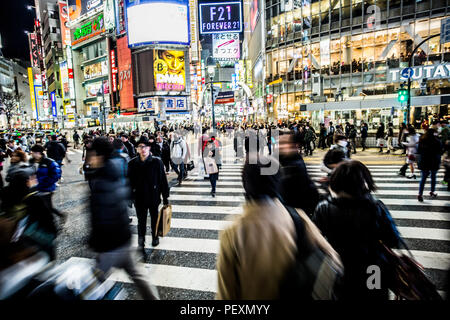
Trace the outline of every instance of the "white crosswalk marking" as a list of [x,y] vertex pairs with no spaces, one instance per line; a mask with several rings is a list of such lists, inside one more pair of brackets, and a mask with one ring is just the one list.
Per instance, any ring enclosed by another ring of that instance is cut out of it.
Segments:
[[[150,282],[156,286],[180,290],[191,290],[210,294],[210,298],[214,298],[217,287],[216,257],[219,251],[219,242],[218,233],[228,227],[243,211],[242,206],[245,200],[241,175],[242,171],[242,163],[226,163],[222,166],[217,183],[217,194],[214,199],[210,194],[211,188],[210,181],[197,176],[197,162],[195,168],[181,186],[172,187],[169,199],[172,205],[173,214],[170,233],[165,237],[160,238],[160,244],[155,248],[151,247],[150,217],[147,226],[146,249],[150,254],[143,266]],[[450,219],[450,194],[443,185],[437,185],[438,199],[431,199],[427,196],[429,191],[429,178],[425,189],[424,202],[420,203],[416,199],[420,178],[420,171],[416,171],[417,179],[413,181],[396,175],[400,166],[369,166],[378,188],[375,195],[387,205],[403,237],[409,244],[413,256],[432,276],[434,281],[441,281],[440,274],[450,268],[450,251],[447,246],[450,239],[450,230],[448,226]],[[319,185],[318,179],[326,174],[320,171],[320,165],[307,165],[308,171],[312,179]],[[115,270],[109,279],[127,283],[132,282],[122,270]],[[133,208],[131,224],[135,231],[137,227],[137,219]],[[137,234],[133,234],[133,246],[137,246]],[[443,171],[438,173],[438,182],[442,179]],[[440,294],[445,294],[439,284]],[[396,251],[405,253],[405,249]],[[443,252],[446,244],[447,250]]]

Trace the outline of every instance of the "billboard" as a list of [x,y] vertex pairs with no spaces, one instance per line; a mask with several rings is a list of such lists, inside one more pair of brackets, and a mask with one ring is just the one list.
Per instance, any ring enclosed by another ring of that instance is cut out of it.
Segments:
[[30,53],[30,59],[32,67],[40,68],[39,67],[39,49],[37,41],[37,37],[35,33],[29,33],[28,35],[29,39]]
[[102,76],[104,76],[108,75],[108,65],[106,60],[104,61],[103,61],[92,64],[86,66],[85,65],[83,70],[84,80],[87,80]]
[[68,65],[66,61],[64,61],[60,63],[60,64],[61,86],[63,94],[63,100],[70,99],[70,93],[69,76]]
[[81,26],[73,29],[72,34],[72,46],[82,42],[94,37],[100,34],[105,31],[104,16],[101,14],[90,20]]
[[213,58],[222,59],[240,59],[240,44],[239,33],[223,33],[219,34],[212,34],[213,44]]
[[189,19],[188,0],[170,0],[162,2],[157,0],[145,0],[139,1],[129,0],[125,0],[126,21],[129,47],[133,47],[151,44],[172,44],[189,45],[190,41],[189,32]]
[[125,14],[124,0],[117,0],[115,2],[116,28],[117,35],[122,35],[120,34],[126,33]]
[[59,9],[60,21],[61,35],[63,46],[71,45],[71,42],[70,29],[67,25],[69,21],[68,6],[67,2],[63,1],[59,1],[58,3]]
[[111,30],[115,28],[115,18],[116,20],[115,13],[115,5],[114,0],[105,0],[104,3],[104,12],[105,26],[106,30]]
[[103,3],[103,0],[68,0],[69,10],[69,15],[70,21],[71,21],[75,20],[92,11],[97,8],[101,7]]
[[256,26],[258,19],[258,18],[260,15],[259,8],[260,10],[260,5],[259,1],[261,0],[251,0],[250,16],[250,20],[251,32],[253,32]]
[[120,97],[120,106],[122,110],[130,109],[134,109],[133,87],[132,71],[132,60],[131,51],[128,47],[128,43],[127,36],[117,39],[117,53],[118,77],[118,86]]
[[[187,97],[160,97],[164,99],[163,104],[166,112],[183,112],[187,111]],[[158,98],[150,97],[144,98],[138,98],[138,112],[142,112],[155,111],[155,107],[158,102]]]
[[155,86],[155,91],[185,91],[186,86],[185,73],[185,51],[167,50],[154,50],[154,58],[153,63]]
[[238,33],[243,31],[242,20],[242,6],[240,1],[236,2],[212,3],[205,3],[199,4],[200,29],[200,33],[203,34],[238,32]]

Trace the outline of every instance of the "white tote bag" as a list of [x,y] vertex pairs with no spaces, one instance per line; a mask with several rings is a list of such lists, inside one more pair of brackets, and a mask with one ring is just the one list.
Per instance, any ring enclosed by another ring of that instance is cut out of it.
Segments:
[[207,176],[205,169],[204,163],[202,158],[201,157],[198,161],[198,166],[197,164],[198,172],[198,178],[202,179],[206,176]]

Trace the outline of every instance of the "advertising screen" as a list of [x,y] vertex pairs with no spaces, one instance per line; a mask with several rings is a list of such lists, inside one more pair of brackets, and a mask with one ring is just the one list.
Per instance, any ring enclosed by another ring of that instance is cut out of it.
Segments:
[[58,4],[59,5],[59,9],[61,28],[61,33],[62,41],[64,46],[71,45],[70,29],[67,25],[69,21],[68,8],[67,2],[60,1]]
[[200,28],[200,33],[203,34],[238,32],[242,32],[242,8],[240,0],[239,2],[210,3],[203,3],[199,4]]
[[213,58],[224,59],[240,59],[240,50],[239,33],[222,33],[220,34],[215,34],[212,36],[213,42]]
[[84,15],[99,7],[103,4],[103,0],[68,0],[69,10],[69,16],[71,21],[75,20]]
[[185,72],[185,52],[172,50],[155,50],[153,63],[155,86],[155,91],[184,91],[186,87]]
[[175,0],[167,1],[143,0],[138,2],[131,0],[125,0],[126,14],[126,22],[128,34],[128,41],[129,47],[133,47],[150,44],[172,44],[189,45],[190,41],[189,34],[189,23],[188,0]]
[[97,63],[85,66],[83,72],[85,81],[86,80],[87,80],[101,76],[108,75],[108,68],[107,63],[106,61],[102,61]]

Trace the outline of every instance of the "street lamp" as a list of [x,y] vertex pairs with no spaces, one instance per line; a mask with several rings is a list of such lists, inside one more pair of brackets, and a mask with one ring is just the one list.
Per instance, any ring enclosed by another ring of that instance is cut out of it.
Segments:
[[213,130],[214,130],[216,126],[215,121],[214,99],[213,94],[213,81],[215,74],[215,65],[214,60],[212,57],[208,57],[207,62],[208,60],[207,67],[207,71],[210,79],[211,97],[212,118]]

